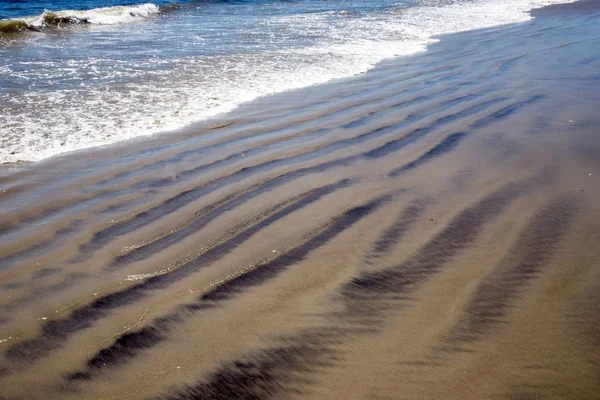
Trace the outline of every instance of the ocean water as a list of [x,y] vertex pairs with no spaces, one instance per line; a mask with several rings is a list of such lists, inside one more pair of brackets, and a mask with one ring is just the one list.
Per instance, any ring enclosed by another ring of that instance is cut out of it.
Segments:
[[0,163],[36,161],[62,153],[185,128],[193,123],[230,110],[257,97],[352,76],[369,70],[383,59],[425,51],[436,35],[528,21],[530,9],[569,0],[307,0],[292,1],[242,0],[222,1],[144,2],[111,0],[59,1],[7,0],[0,2]]

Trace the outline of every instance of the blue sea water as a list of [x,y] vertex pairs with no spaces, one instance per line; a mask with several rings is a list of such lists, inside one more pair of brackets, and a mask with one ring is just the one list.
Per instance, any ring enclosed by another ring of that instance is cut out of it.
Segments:
[[436,35],[526,21],[532,8],[569,0],[299,0],[292,1],[260,0],[160,1],[76,0],[2,0],[0,4],[0,162],[35,161],[61,153],[179,129],[192,123],[232,109],[242,103],[264,95],[343,78],[367,71],[383,59],[423,51]]

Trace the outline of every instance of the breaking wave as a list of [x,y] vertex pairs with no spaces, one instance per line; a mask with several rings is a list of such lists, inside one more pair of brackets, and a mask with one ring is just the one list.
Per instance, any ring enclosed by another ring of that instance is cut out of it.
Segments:
[[130,6],[124,6],[106,7],[87,10],[73,10],[51,11],[48,10],[41,14],[35,16],[12,19],[0,20],[0,34],[16,33],[29,30],[39,31],[50,26],[58,26],[78,24],[87,24],[110,25],[131,22],[152,17],[161,12],[161,7],[151,3],[140,4],[142,5]]

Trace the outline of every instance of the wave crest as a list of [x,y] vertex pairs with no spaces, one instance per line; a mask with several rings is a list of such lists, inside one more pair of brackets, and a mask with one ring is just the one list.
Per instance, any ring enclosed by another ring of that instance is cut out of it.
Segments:
[[0,34],[8,34],[21,32],[26,30],[30,28],[30,25],[24,21],[20,20],[13,19],[11,20],[0,20]]
[[120,6],[99,8],[88,10],[80,10],[46,11],[43,13],[35,16],[16,19],[0,20],[0,34],[16,33],[28,30],[40,30],[49,26],[57,26],[77,24],[88,24],[111,25],[130,22],[151,17],[160,13],[161,11],[160,7],[151,3],[140,4],[142,5],[130,6]]

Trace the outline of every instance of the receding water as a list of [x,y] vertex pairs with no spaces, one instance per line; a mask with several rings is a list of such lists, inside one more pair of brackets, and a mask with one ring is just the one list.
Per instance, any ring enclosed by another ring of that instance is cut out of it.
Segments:
[[178,4],[163,1],[155,3],[123,2],[120,7],[116,0],[13,1],[0,3],[0,60],[0,162],[35,161],[68,151],[117,142],[135,137],[180,129],[194,122],[232,109],[242,103],[263,95],[311,85],[364,72],[383,59],[423,51],[434,35],[529,20],[528,9],[562,0],[423,0],[241,1],[195,1]]

